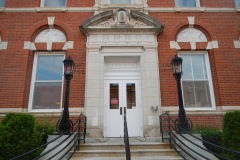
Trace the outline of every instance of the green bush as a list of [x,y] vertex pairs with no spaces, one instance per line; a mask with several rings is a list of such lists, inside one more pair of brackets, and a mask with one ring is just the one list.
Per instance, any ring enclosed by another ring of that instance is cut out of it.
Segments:
[[222,132],[223,131],[215,127],[209,126],[197,126],[193,129],[199,133],[200,133],[203,140],[203,144],[208,150],[220,155],[222,153],[222,149],[218,147],[215,147],[215,146],[205,142],[206,141],[216,145],[221,146]]
[[[50,134],[55,131],[53,129],[48,123],[42,124],[36,121],[34,116],[29,114],[17,113],[8,113],[4,118],[0,126],[0,160],[4,160],[9,159],[29,151],[39,146],[44,142],[46,141],[47,134]],[[20,159],[22,159],[27,160],[32,159],[40,154],[43,150],[44,149],[39,150],[33,154]]]
[[50,123],[50,120],[46,117],[44,117],[44,121],[41,121],[41,120],[36,123],[36,127],[37,131],[41,133],[42,137],[42,142],[40,143],[44,144],[47,143],[48,135],[51,135],[55,133],[56,129],[55,125],[52,123]]
[[[234,112],[229,112],[224,115],[223,122],[223,146],[226,148],[232,149],[233,150],[240,151],[240,111],[232,111]],[[229,153],[224,153],[226,154],[234,160],[234,159],[239,160],[240,158],[240,156],[228,154]]]

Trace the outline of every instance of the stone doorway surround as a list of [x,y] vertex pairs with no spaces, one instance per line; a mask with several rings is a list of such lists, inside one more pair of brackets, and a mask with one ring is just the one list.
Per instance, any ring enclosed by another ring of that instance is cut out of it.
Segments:
[[159,115],[161,114],[160,83],[158,64],[158,48],[157,35],[162,32],[164,27],[161,23],[149,16],[141,12],[137,11],[121,8],[119,9],[106,11],[98,14],[85,21],[80,27],[80,31],[87,36],[86,65],[86,75],[85,98],[85,114],[88,118],[87,131],[88,137],[100,138],[104,136],[104,78],[104,58],[110,56],[118,56],[131,57],[136,56],[140,57],[140,69],[141,91],[143,128],[143,133],[144,137],[155,137],[160,136],[159,129]]

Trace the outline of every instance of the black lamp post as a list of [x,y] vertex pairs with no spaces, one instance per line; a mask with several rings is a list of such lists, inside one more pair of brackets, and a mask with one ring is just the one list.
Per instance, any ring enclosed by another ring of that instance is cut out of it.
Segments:
[[178,117],[175,122],[175,123],[177,130],[181,132],[183,130],[190,131],[192,126],[190,119],[189,120],[186,116],[186,113],[183,104],[182,92],[181,87],[181,78],[183,73],[182,72],[182,63],[183,59],[182,58],[175,55],[171,62],[172,67],[173,71],[173,75],[175,78],[177,82],[178,98],[179,104],[179,108]]
[[74,62],[70,56],[63,61],[64,65],[64,74],[66,81],[65,98],[64,104],[64,108],[62,116],[62,118],[58,127],[59,133],[69,134],[71,132],[73,125],[72,121],[69,118],[69,98],[70,82],[73,76]]

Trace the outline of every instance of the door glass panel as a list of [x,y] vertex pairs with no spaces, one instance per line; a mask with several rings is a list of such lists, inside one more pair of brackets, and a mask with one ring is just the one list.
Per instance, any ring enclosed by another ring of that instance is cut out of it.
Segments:
[[119,84],[115,83],[111,83],[110,86],[110,109],[119,109]]
[[127,98],[126,96],[127,100],[127,109],[131,109],[136,108],[136,98],[135,87],[135,83],[127,83],[126,86],[126,90],[127,96],[126,94]]

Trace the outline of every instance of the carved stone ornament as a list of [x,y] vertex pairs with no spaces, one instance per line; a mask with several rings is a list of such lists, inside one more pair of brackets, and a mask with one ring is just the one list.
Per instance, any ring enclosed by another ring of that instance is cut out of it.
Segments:
[[95,15],[92,17],[88,19],[79,27],[81,32],[86,35],[90,33],[97,32],[154,32],[154,34],[158,34],[162,32],[164,28],[164,26],[157,20],[142,12],[134,10],[128,10],[124,8],[117,8],[119,9],[105,11]]
[[149,25],[145,23],[131,17],[127,10],[126,10],[122,8],[121,8],[117,10],[116,10],[112,17],[95,25],[96,26],[112,27],[119,26],[119,27],[122,26],[130,26],[132,27],[137,26],[135,27],[140,26],[149,26]]

